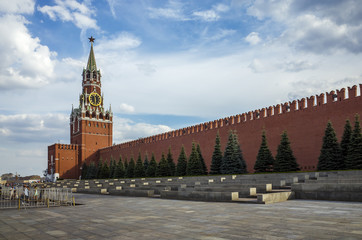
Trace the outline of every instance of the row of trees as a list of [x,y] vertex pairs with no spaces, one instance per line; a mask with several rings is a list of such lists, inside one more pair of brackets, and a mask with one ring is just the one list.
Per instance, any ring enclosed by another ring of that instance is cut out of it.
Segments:
[[336,134],[331,122],[328,122],[326,128],[320,155],[318,163],[318,170],[332,170],[355,169],[362,169],[362,140],[361,129],[358,115],[355,116],[355,122],[353,130],[350,121],[346,120],[342,137],[340,144],[337,139]]
[[183,145],[179,156],[177,166],[174,162],[170,147],[166,156],[162,152],[162,157],[157,164],[154,154],[152,154],[150,162],[146,153],[144,161],[142,161],[141,154],[139,154],[136,163],[132,156],[129,162],[125,159],[123,163],[121,156],[117,164],[111,157],[109,166],[106,162],[99,161],[97,165],[93,162],[88,165],[83,162],[82,171],[82,179],[105,178],[122,178],[145,177],[183,176],[190,175],[208,175],[206,164],[202,155],[200,145],[193,142],[190,156],[187,158]]
[[[200,145],[193,142],[190,156],[187,158],[184,147],[182,146],[180,154],[178,158],[177,165],[174,162],[170,147],[166,158],[163,152],[159,163],[156,162],[153,152],[150,161],[148,161],[147,153],[143,162],[139,153],[136,163],[132,156],[129,162],[125,159],[123,163],[121,156],[118,162],[111,158],[109,165],[101,160],[96,164],[92,161],[88,166],[85,161],[82,167],[82,171],[81,175],[83,179],[104,178],[122,178],[145,177],[181,176],[208,175],[208,170],[201,152]],[[247,173],[246,163],[243,157],[241,149],[237,139],[236,133],[231,131],[229,134],[229,138],[223,156],[220,147],[220,137],[217,133],[215,149],[213,156],[213,163],[211,170],[212,174],[232,174]],[[215,161],[217,162],[217,166],[215,166]]]
[[268,147],[266,137],[265,131],[263,131],[262,136],[262,140],[254,167],[255,172],[282,172],[297,171],[299,170],[299,166],[291,148],[289,139],[286,131],[283,132],[281,136],[281,140],[279,145],[277,149],[277,153],[274,160],[271,152]]
[[[140,153],[139,154],[136,163],[132,156],[129,162],[120,158],[118,162],[111,158],[109,165],[101,160],[96,165],[93,161],[88,165],[84,163],[82,169],[82,179],[105,178],[122,178],[145,177],[180,176],[205,175],[209,174],[203,157],[201,151],[200,145],[193,142],[190,154],[188,158],[182,145],[181,151],[176,164],[174,162],[170,147],[166,156],[162,152],[162,156],[158,164],[153,153],[149,162],[147,153],[143,162]],[[360,124],[358,115],[356,115],[354,128],[353,131],[349,120],[346,121],[341,143],[339,144],[331,122],[328,123],[326,128],[318,164],[318,170],[356,169],[362,169],[362,140]],[[254,167],[255,172],[279,172],[298,171],[299,167],[290,145],[290,142],[286,130],[282,133],[275,160],[268,146],[265,131],[263,131],[261,144],[258,153]],[[219,174],[238,174],[247,173],[247,168],[238,139],[237,135],[235,131],[230,131],[224,153],[221,150],[220,137],[218,132],[216,136],[214,149],[211,162],[210,174],[214,175]]]

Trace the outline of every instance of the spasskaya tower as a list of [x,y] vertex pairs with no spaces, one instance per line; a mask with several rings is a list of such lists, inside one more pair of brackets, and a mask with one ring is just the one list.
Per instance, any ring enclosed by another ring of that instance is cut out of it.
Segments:
[[101,73],[99,69],[97,69],[93,47],[94,38],[90,37],[91,48],[89,54],[87,66],[82,73],[82,92],[79,97],[79,107],[72,110],[70,117],[70,128],[71,144],[76,144],[79,146],[80,156],[82,163],[86,161],[88,165],[92,161],[98,161],[97,150],[101,148],[107,147],[112,145],[112,120],[113,116],[110,105],[109,109],[104,109],[104,98],[101,89]]
[[54,144],[48,147],[48,178],[54,180],[57,178],[79,178],[81,173],[81,167],[85,161],[88,165],[92,162],[96,163],[99,159],[99,149],[112,146],[113,118],[113,114],[109,105],[109,109],[105,109],[104,104],[104,97],[102,93],[101,72],[97,67],[93,48],[94,38],[90,37],[89,39],[91,46],[87,64],[82,73],[82,91],[79,97],[79,101],[77,109],[72,106],[70,117],[70,144]]

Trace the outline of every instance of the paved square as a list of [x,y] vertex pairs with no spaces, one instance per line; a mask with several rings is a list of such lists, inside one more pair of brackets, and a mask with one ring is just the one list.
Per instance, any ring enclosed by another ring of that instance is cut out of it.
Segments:
[[229,203],[203,202],[110,196],[97,195],[75,194],[77,201],[87,204],[74,207],[60,207],[20,210],[0,210],[0,239],[74,239],[178,239],[203,239],[207,240],[228,239],[362,239],[362,203],[295,200],[268,205]]

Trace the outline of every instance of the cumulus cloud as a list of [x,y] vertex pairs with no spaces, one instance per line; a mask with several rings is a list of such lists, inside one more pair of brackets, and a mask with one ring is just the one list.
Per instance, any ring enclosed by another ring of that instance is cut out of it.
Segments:
[[17,15],[4,15],[0,17],[0,32],[7,33],[2,36],[0,44],[0,54],[2,56],[2,63],[0,66],[0,89],[5,90],[17,88],[37,88],[46,85],[53,76],[53,72],[55,64],[54,58],[57,54],[55,52],[51,52],[48,47],[40,43],[40,39],[36,37],[32,37],[27,28],[28,21],[24,17]]
[[64,22],[71,22],[79,28],[83,30],[90,29],[99,29],[95,19],[91,17],[95,16],[95,11],[90,8],[84,3],[79,3],[75,0],[55,0],[55,5],[53,6],[46,5],[37,7],[38,11],[44,14],[48,15],[51,20],[55,21],[59,19]]
[[4,145],[4,141],[19,142],[40,142],[51,143],[50,140],[55,136],[58,138],[65,139],[68,132],[64,132],[64,128],[68,127],[69,116],[62,114],[47,114],[43,115],[39,114],[16,114],[14,115],[0,115],[0,134],[2,140],[1,141]]
[[120,118],[115,116],[114,119],[114,131],[113,135],[115,144],[116,143],[120,143],[140,138],[158,134],[170,131],[173,129],[168,126],[164,125],[155,125],[141,122],[137,123],[129,119],[124,118]]
[[120,105],[120,109],[122,113],[133,113],[135,112],[135,108],[132,106],[125,103],[123,103]]
[[35,0],[12,0],[10,1],[0,1],[0,12],[6,13],[17,14],[32,14],[34,11]]
[[245,36],[245,41],[252,45],[255,45],[261,42],[261,40],[259,36],[259,33],[255,32],[251,32],[246,38]]
[[283,66],[286,71],[295,72],[299,72],[304,70],[316,68],[316,65],[304,60],[297,60],[293,61],[283,62],[283,64],[281,66],[282,68]]
[[281,25],[284,29],[278,40],[298,49],[319,54],[329,54],[340,50],[344,50],[355,53],[362,53],[362,26],[360,23],[362,20],[362,6],[358,2],[353,0],[341,1],[299,1],[295,0],[289,1],[281,1],[273,2],[265,0],[257,0],[246,9],[248,14],[255,17],[261,21],[265,21],[267,19],[271,19],[270,28],[274,28]]

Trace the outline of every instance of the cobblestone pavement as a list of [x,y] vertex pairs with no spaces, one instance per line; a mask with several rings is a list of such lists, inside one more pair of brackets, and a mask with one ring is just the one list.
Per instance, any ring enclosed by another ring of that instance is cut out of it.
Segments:
[[222,239],[362,239],[362,203],[296,200],[268,205],[184,201],[147,198],[138,198],[111,196],[75,194],[77,202],[86,203],[75,207],[58,207],[37,209],[15,210],[0,210],[0,239],[14,239],[18,240],[27,239],[126,239],[197,239],[213,240]]

